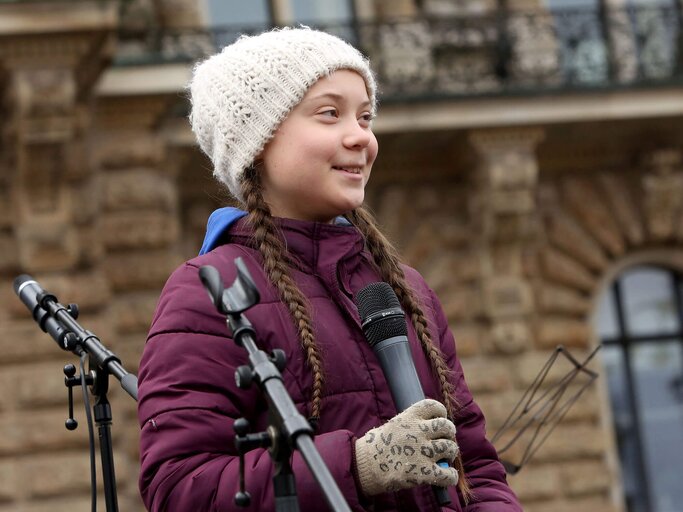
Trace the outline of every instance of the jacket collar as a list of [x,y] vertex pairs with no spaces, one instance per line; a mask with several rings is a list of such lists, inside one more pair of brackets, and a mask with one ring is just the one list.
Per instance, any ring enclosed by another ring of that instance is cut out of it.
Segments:
[[[340,261],[360,256],[365,241],[359,231],[345,217],[338,217],[334,224],[279,218],[275,218],[276,224],[281,231],[293,264],[303,271],[315,273],[323,273],[334,272]],[[234,243],[254,247],[253,231],[245,219],[246,213],[235,208],[221,208],[213,213],[209,219],[206,236],[200,254],[203,254],[224,243]]]

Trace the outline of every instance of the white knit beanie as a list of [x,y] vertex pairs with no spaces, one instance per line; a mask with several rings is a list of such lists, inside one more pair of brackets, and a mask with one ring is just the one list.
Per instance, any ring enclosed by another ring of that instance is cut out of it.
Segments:
[[214,176],[223,183],[238,200],[243,201],[240,186],[245,170],[250,166],[291,110],[300,102],[307,91],[318,79],[340,69],[350,69],[359,73],[365,81],[373,112],[376,108],[376,82],[367,60],[359,51],[339,38],[323,32],[304,27],[275,29],[256,36],[243,36],[217,54],[196,65],[189,88],[192,106],[190,122],[200,147],[213,162]]

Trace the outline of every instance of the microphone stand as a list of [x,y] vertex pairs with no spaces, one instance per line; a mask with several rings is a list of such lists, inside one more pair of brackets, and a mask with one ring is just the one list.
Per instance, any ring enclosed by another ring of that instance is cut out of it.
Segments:
[[[75,376],[75,367],[69,364],[64,368],[65,380],[69,397],[69,417],[66,421],[66,429],[73,430],[78,426],[73,417],[72,387],[81,386],[81,381],[89,385],[91,393],[96,399],[93,411],[98,430],[106,508],[107,512],[118,512],[116,484],[111,433],[112,411],[107,396],[110,374],[117,378],[126,392],[137,401],[137,377],[124,369],[119,358],[104,346],[96,335],[80,326],[76,320],[78,316],[78,306],[70,303],[67,308],[58,302],[56,296],[45,291],[30,276],[22,275],[15,279],[14,287],[17,294],[29,309],[41,329],[51,335],[61,348],[80,356],[87,354],[89,358],[89,371],[87,376]],[[29,286],[31,291],[36,290],[37,294],[23,293]]]
[[235,343],[246,349],[249,355],[249,364],[239,367],[235,374],[237,385],[243,389],[255,382],[265,395],[269,406],[270,425],[265,433],[247,434],[248,422],[242,417],[234,423],[236,447],[240,455],[240,490],[235,497],[236,505],[247,507],[251,498],[244,488],[244,453],[258,447],[267,447],[275,467],[273,480],[276,510],[280,512],[298,512],[299,508],[294,476],[289,460],[294,448],[298,449],[321,489],[328,504],[333,511],[350,512],[349,506],[315,446],[312,439],[313,429],[305,418],[300,414],[285,387],[280,372],[286,365],[285,353],[277,348],[270,357],[255,344],[255,330],[243,313],[259,302],[260,297],[255,284],[241,258],[236,258],[237,277],[229,289],[224,289],[221,277],[217,269],[211,266],[201,266],[199,276],[217,310],[227,316],[227,325]]

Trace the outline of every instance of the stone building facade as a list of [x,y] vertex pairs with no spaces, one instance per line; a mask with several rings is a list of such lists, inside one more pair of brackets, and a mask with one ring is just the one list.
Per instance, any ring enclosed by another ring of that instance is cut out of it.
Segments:
[[[355,0],[353,18],[368,25],[401,16],[418,21],[389,27],[378,37],[357,36],[379,68],[384,95],[375,127],[381,150],[368,191],[368,201],[406,259],[423,273],[444,304],[471,389],[485,412],[492,436],[559,344],[581,361],[600,343],[593,324],[600,296],[626,267],[647,262],[683,272],[683,96],[679,82],[574,91],[555,87],[562,67],[552,63],[559,43],[543,31],[516,40],[504,73],[486,59],[491,48],[478,25],[426,31],[423,17],[444,21],[498,11],[493,2]],[[12,292],[12,278],[29,272],[64,303],[79,303],[80,321],[120,357],[127,370],[135,372],[159,292],[170,272],[199,249],[208,213],[229,200],[211,178],[210,165],[196,147],[183,114],[187,107],[182,91],[191,71],[189,62],[171,58],[141,59],[150,48],[140,33],[204,28],[208,11],[192,0],[127,1],[5,1],[0,7],[0,89],[2,100],[0,151],[0,447],[0,512],[87,510],[90,505],[87,433],[78,393],[75,412],[81,426],[71,433],[62,426],[67,414],[62,365],[77,362],[40,331]],[[572,408],[528,464],[508,479],[529,512],[582,510],[619,512],[625,510],[623,480],[613,427],[613,414],[604,377],[598,379]],[[137,425],[134,402],[112,381],[113,436],[120,510],[142,510],[137,491]],[[540,68],[545,80],[528,94],[509,93],[501,77],[515,77],[519,86]],[[294,22],[288,0],[274,0],[268,4],[275,23]],[[613,76],[627,82],[635,64],[622,59]],[[466,38],[469,29],[473,38],[448,47],[446,33]],[[535,2],[509,2],[507,8],[538,8]],[[628,38],[615,39],[613,48],[628,46]],[[523,454],[513,449],[505,455],[515,460]],[[602,373],[599,357],[589,367]]]

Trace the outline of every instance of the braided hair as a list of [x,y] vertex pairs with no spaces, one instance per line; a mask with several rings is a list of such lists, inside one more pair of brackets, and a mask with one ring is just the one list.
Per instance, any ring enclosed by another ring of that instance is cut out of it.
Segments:
[[[271,214],[270,209],[264,199],[258,164],[246,170],[242,184],[242,193],[248,213],[247,219],[253,229],[254,241],[263,258],[264,269],[269,280],[277,289],[281,300],[288,308],[306,356],[307,363],[313,374],[313,386],[310,409],[310,420],[316,424],[320,417],[324,379],[321,354],[315,338],[310,312],[309,302],[290,275],[290,263],[285,245]],[[398,253],[391,243],[379,230],[371,214],[362,206],[348,213],[347,218],[361,233],[383,280],[392,286],[402,306],[408,315],[418,335],[422,349],[430,362],[432,371],[439,379],[442,397],[449,418],[454,419],[458,406],[450,376],[450,370],[440,350],[433,341],[419,301],[407,283]],[[472,496],[465,474],[461,456],[457,455],[456,468],[460,475],[458,486],[466,501]]]

